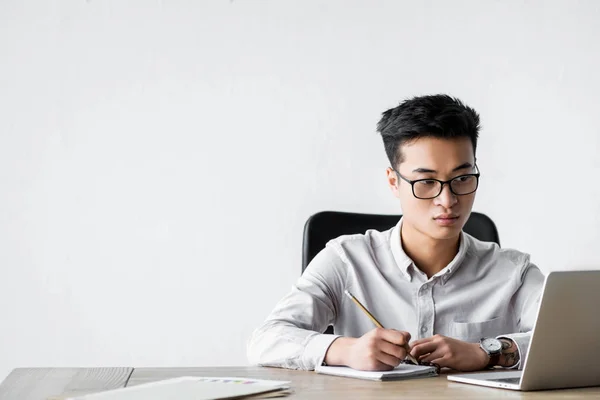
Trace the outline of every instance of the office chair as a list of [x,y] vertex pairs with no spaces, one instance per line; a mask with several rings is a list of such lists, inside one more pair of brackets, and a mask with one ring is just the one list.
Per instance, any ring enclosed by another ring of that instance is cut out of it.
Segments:
[[[386,215],[353,213],[345,212],[323,211],[310,216],[304,225],[302,256],[302,273],[306,268],[311,260],[323,249],[328,241],[342,235],[350,234],[363,233],[369,229],[373,229],[381,231],[388,230],[397,224],[402,215]],[[463,229],[467,233],[482,241],[494,242],[500,245],[498,231],[493,221],[484,214],[472,211]],[[331,325],[324,333],[334,333]]]
[[[373,229],[381,231],[388,230],[397,224],[402,215],[390,215],[368,214],[328,211],[323,211],[315,214],[308,218],[304,227],[302,257],[302,273],[312,259],[323,249],[328,241],[342,235],[364,233],[369,229]],[[494,242],[500,245],[498,231],[493,221],[483,213],[472,212],[463,229],[467,233],[482,241]]]

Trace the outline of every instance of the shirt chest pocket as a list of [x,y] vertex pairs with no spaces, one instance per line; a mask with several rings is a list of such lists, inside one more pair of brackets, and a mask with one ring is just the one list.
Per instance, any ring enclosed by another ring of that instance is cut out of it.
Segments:
[[486,337],[495,337],[504,334],[514,333],[512,327],[509,323],[509,319],[505,317],[498,317],[493,319],[476,322],[452,322],[450,332],[450,336],[463,341],[470,342],[479,342],[480,339]]

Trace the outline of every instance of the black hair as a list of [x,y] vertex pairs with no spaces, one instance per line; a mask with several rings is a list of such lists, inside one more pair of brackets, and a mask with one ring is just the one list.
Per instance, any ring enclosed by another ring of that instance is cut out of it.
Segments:
[[400,146],[405,143],[424,137],[450,138],[465,137],[470,138],[475,154],[480,126],[480,119],[478,113],[473,109],[463,104],[459,99],[443,94],[414,97],[404,101],[397,106],[384,112],[377,126],[377,131],[381,134],[387,155],[392,167],[396,168],[403,161]]

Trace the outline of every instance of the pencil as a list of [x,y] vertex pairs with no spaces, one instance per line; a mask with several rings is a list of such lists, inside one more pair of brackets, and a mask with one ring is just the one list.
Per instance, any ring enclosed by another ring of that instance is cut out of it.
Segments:
[[[345,290],[345,294],[366,314],[377,327],[384,329],[384,328],[380,322],[361,304],[360,301],[347,290]],[[409,352],[408,344],[404,344],[406,345],[404,347],[407,352],[407,356],[411,361],[417,365],[419,365],[419,363]]]

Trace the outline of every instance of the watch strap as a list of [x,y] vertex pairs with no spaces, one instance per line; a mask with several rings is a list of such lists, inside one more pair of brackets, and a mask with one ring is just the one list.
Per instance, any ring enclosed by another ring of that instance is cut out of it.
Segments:
[[488,369],[495,367],[499,362],[501,353],[496,353],[494,354],[488,354],[490,358],[490,359],[486,367]]

